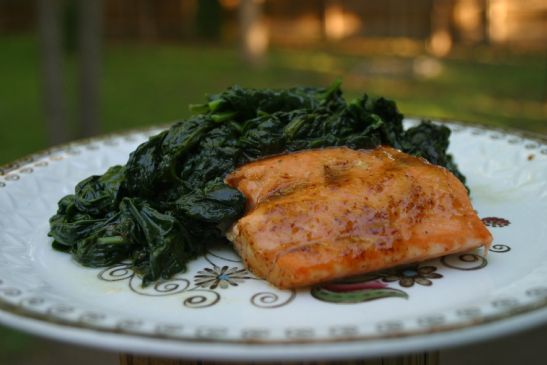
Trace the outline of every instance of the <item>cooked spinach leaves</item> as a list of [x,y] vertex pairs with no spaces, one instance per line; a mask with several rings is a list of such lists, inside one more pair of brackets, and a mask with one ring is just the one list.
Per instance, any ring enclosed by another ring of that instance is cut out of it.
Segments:
[[425,122],[404,132],[401,115],[393,101],[383,98],[372,98],[366,95],[349,102],[343,98],[339,81],[326,88],[295,88],[283,90],[247,89],[235,86],[210,97],[206,103],[190,106],[195,116],[176,123],[168,129],[152,137],[131,153],[125,166],[113,166],[102,175],[88,177],[76,186],[74,194],[66,196],[59,201],[57,214],[50,218],[50,234],[55,249],[70,253],[82,265],[94,267],[107,266],[125,260],[131,260],[134,270],[142,276],[144,285],[159,279],[165,279],[184,270],[188,261],[204,253],[207,242],[224,240],[224,231],[244,213],[245,199],[240,192],[224,184],[223,178],[238,166],[267,155],[330,146],[346,146],[356,149],[388,145],[447,168],[464,182],[463,178],[447,151],[450,131],[447,127]]

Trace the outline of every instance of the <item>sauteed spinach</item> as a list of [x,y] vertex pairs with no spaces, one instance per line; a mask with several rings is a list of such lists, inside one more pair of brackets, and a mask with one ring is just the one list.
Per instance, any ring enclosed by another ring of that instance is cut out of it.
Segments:
[[207,242],[224,240],[224,231],[244,213],[245,199],[241,193],[225,184],[222,179],[238,166],[267,155],[330,146],[346,146],[357,149],[388,145],[447,168],[463,181],[463,177],[447,152],[450,129],[426,122],[405,131],[402,124],[403,117],[393,101],[383,98],[373,98],[366,95],[348,102],[343,98],[339,81],[327,88],[311,88],[299,87],[285,90],[249,89],[234,86],[219,94],[210,96],[205,104],[191,105],[194,117],[176,123],[166,130],[152,137],[132,152],[125,166],[113,166],[102,175],[92,176],[78,183],[74,193],[59,200],[57,213],[50,220],[50,234],[55,249],[68,252],[82,265],[94,267],[108,266],[126,260],[131,260],[134,270],[142,276],[144,285],[159,279],[166,279],[184,270],[188,261],[204,253]]

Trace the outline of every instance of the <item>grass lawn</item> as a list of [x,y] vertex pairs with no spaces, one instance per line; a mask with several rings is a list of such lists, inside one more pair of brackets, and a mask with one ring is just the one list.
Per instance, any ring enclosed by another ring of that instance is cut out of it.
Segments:
[[[207,92],[217,92],[233,84],[251,87],[285,87],[303,84],[310,85],[326,85],[337,77],[342,77],[347,94],[352,97],[365,91],[395,99],[403,114],[458,119],[547,133],[547,70],[545,57],[537,55],[515,55],[500,51],[483,50],[473,57],[458,54],[443,60],[365,54],[358,56],[321,49],[273,49],[261,67],[253,68],[241,63],[236,49],[207,45],[110,43],[105,46],[101,95],[102,132],[110,132],[168,122],[188,116],[187,104],[201,102]],[[0,37],[0,152],[0,165],[48,146],[43,118],[37,41],[33,36]],[[66,60],[66,89],[72,133],[76,137],[77,95],[77,68],[75,55],[67,55]],[[0,354],[21,353],[33,343],[33,339],[14,331],[0,328]]]
[[[506,52],[482,51],[473,57],[457,55],[443,60],[365,54],[359,56],[324,50],[273,49],[268,55],[263,66],[252,68],[240,62],[237,51],[227,47],[168,44],[110,43],[105,46],[101,94],[101,131],[108,132],[167,122],[188,116],[187,104],[201,102],[207,92],[217,92],[232,84],[253,87],[285,87],[302,84],[313,85],[326,85],[337,77],[342,77],[347,94],[351,97],[363,92],[386,96],[396,100],[403,114],[458,119],[500,126],[507,126],[547,133],[546,114],[547,72],[545,57],[511,55]],[[5,37],[0,37],[0,62],[0,165],[47,146],[42,108],[37,39],[30,36]],[[64,91],[68,98],[70,127],[76,137],[77,80],[76,55],[68,55],[65,62],[66,76],[66,87]],[[424,67],[429,76],[415,70]]]

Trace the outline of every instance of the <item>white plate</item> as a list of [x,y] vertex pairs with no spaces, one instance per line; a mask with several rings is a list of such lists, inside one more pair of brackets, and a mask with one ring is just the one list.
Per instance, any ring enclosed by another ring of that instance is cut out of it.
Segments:
[[52,250],[47,235],[49,217],[55,212],[58,199],[72,191],[75,184],[89,175],[101,173],[110,165],[125,162],[130,152],[157,129],[79,142],[30,157],[0,171],[0,321],[9,326],[51,338],[119,351],[191,358],[232,360],[331,359],[380,356],[456,345],[517,331],[547,321],[547,145],[543,137],[530,138],[512,133],[452,123],[451,151],[468,179],[475,208],[490,226],[495,240],[486,258],[478,252],[451,256],[387,274],[366,283],[361,291],[345,291],[348,287],[322,287],[295,292],[278,290],[247,272],[235,254],[227,248],[213,247],[208,255],[191,263],[188,272],[169,281],[144,289],[128,267],[120,265],[102,270],[81,267],[67,255]]

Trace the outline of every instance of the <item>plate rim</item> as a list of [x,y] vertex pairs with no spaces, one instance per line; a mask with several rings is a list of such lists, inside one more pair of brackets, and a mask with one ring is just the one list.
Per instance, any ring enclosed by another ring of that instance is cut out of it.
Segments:
[[[125,329],[102,329],[98,326],[80,325],[76,322],[67,320],[65,324],[60,318],[56,320],[46,315],[41,316],[23,307],[11,304],[0,298],[0,323],[46,337],[51,337],[64,341],[105,348],[105,343],[100,341],[94,343],[93,338],[97,333],[118,336],[118,342],[126,342],[122,339],[168,340],[170,342],[176,341],[178,348],[182,344],[189,348],[197,344],[212,344],[225,350],[235,345],[256,349],[290,345],[310,346],[319,345],[329,350],[317,352],[323,359],[333,347],[344,345],[360,345],[357,353],[351,351],[332,358],[350,358],[346,354],[358,355],[362,357],[372,357],[394,352],[390,351],[371,351],[366,345],[379,341],[384,341],[405,343],[407,339],[428,337],[429,344],[421,346],[414,345],[410,350],[455,346],[472,340],[460,340],[455,344],[450,343],[450,337],[468,331],[480,330],[489,326],[500,327],[489,336],[475,336],[485,339],[533,327],[547,321],[547,296],[540,301],[493,315],[491,319],[484,317],[470,324],[435,330],[428,327],[422,331],[408,332],[402,336],[395,336],[386,335],[374,337],[368,336],[347,338],[318,340],[300,340],[259,342],[246,340],[240,341],[217,339],[204,339],[167,337],[156,334],[141,334]],[[165,128],[167,124],[158,126],[135,129],[78,140],[46,149],[19,159],[0,167],[0,177],[7,177],[11,172],[25,167],[45,157],[64,152],[70,153],[71,149],[93,143],[106,141]],[[459,126],[466,128],[473,128],[487,132],[496,132],[543,144],[547,143],[547,135],[514,129],[493,127],[480,124],[439,118],[430,118],[434,122]],[[311,354],[300,353],[288,353],[281,348],[275,357],[269,351],[266,359],[309,359]],[[31,323],[47,326],[55,326],[57,336],[49,336],[46,331],[40,331],[36,326],[16,323],[18,318]],[[69,336],[65,336],[65,330],[72,331],[85,332],[81,342]],[[139,353],[155,353],[152,346],[143,351],[127,342],[125,347]],[[200,352],[199,357],[223,359],[221,350],[217,355]],[[189,349],[174,350],[173,355],[186,356],[190,354]],[[247,360],[262,358],[258,353],[238,357]],[[512,321],[523,322],[533,317],[533,321],[528,320],[527,325],[520,324],[506,325]],[[428,119],[410,116],[404,119],[408,121]],[[431,344],[431,337],[436,339],[437,345]],[[540,153],[544,153],[544,145]]]

